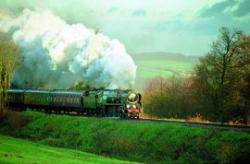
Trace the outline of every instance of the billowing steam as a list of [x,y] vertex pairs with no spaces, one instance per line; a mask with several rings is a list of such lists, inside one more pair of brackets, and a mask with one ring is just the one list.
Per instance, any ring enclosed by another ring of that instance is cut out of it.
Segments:
[[54,15],[49,11],[34,11],[26,9],[17,18],[9,15],[1,15],[0,22],[0,30],[11,35],[13,39],[21,48],[21,63],[13,77],[13,84],[19,87],[29,87],[62,88],[71,86],[77,81],[82,81],[96,87],[119,88],[130,88],[134,82],[136,74],[136,66],[132,58],[126,51],[123,45],[118,40],[114,39],[112,40],[106,36],[91,29],[87,28],[81,24],[76,24],[68,25],[65,21]]

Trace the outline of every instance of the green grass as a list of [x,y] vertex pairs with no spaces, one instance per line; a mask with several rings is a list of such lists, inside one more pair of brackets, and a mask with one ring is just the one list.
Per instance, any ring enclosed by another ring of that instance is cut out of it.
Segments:
[[95,118],[59,115],[49,115],[37,112],[25,111],[27,112],[9,114],[8,118],[4,121],[0,127],[0,132],[19,137],[26,138],[45,144],[61,147],[76,149],[83,151],[112,157],[125,160],[152,163],[234,163],[243,163],[250,160],[250,133],[248,132],[197,127],[193,127],[172,123],[160,123],[140,122],[121,120],[114,120],[106,118]]
[[72,163],[70,164],[77,163],[94,163],[92,164],[99,163],[113,163],[115,164],[120,163],[124,164],[125,163],[129,163],[131,162],[127,162],[100,156],[94,155],[92,154],[79,151],[61,148],[57,148],[27,141],[6,136],[0,135],[0,163],[47,163],[45,164],[54,163],[67,164]]

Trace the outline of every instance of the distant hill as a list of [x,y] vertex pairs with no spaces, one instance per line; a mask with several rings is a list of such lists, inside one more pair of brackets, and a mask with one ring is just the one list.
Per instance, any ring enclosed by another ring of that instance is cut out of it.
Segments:
[[191,72],[192,71],[194,66],[198,61],[198,57],[192,56],[186,56],[182,54],[178,53],[156,52],[146,52],[148,53],[144,53],[136,54],[132,55],[133,58],[138,67],[137,72],[136,85],[135,85],[137,89],[141,89],[147,80],[152,78],[161,76],[162,77],[170,77],[175,74],[178,75],[184,75]]
[[140,59],[139,60],[147,58],[145,59],[160,59],[171,60],[190,61],[190,62],[193,61],[195,62],[198,61],[198,57],[194,56],[187,56],[183,54],[179,53],[160,52],[147,52],[143,53],[133,54],[132,57],[136,60]]

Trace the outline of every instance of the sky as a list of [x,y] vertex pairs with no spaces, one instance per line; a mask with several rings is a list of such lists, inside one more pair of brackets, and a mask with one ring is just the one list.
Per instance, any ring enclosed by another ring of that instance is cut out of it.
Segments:
[[125,44],[127,51],[131,54],[150,52],[161,52],[180,53],[191,56],[198,56],[203,55],[208,52],[213,41],[215,41],[219,33],[219,30],[222,26],[230,28],[236,28],[242,30],[248,35],[250,32],[250,0],[135,0],[63,0],[24,0],[20,1],[10,0],[0,0],[0,8],[8,9],[18,14],[25,8],[37,10],[49,9],[55,14],[71,24],[80,23],[85,25],[113,38],[116,38]]

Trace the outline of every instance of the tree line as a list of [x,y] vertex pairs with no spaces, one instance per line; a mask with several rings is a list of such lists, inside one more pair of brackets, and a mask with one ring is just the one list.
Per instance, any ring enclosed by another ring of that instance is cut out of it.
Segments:
[[212,43],[210,51],[205,55],[199,58],[199,63],[195,66],[192,74],[185,77],[180,77],[174,76],[168,79],[160,78],[151,79],[144,89],[144,111],[145,113],[159,117],[164,117],[187,118],[193,115],[199,114],[206,119],[213,121],[227,122],[230,121],[236,121],[247,124],[250,120],[250,62],[250,36],[245,34],[241,30],[229,29],[224,27],[220,29],[220,33],[217,39]]

